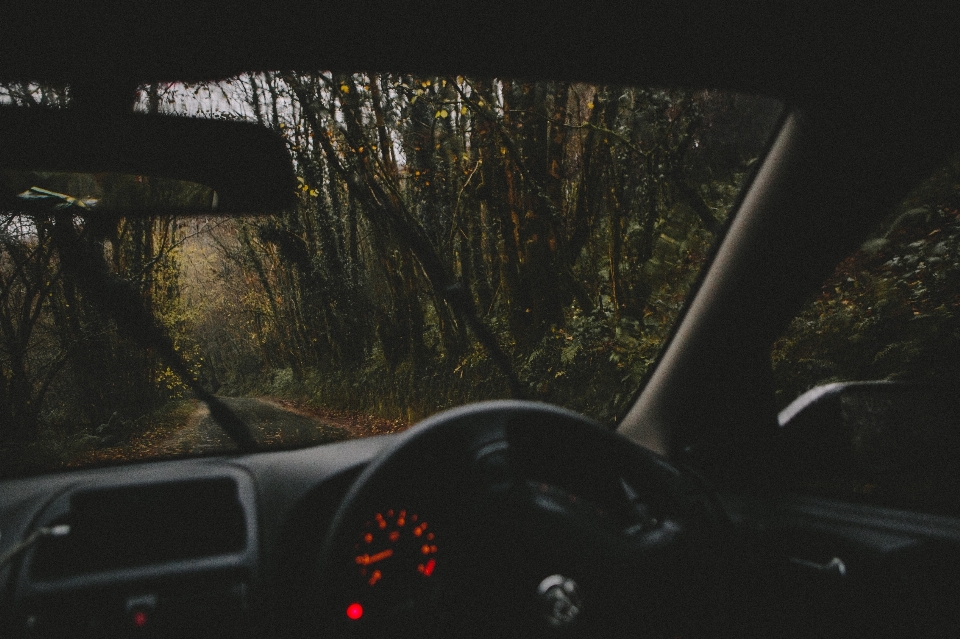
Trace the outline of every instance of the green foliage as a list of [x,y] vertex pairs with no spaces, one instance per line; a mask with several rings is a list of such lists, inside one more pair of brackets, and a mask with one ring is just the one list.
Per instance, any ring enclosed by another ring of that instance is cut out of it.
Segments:
[[108,463],[155,456],[159,445],[186,422],[190,415],[196,411],[196,401],[176,400],[162,405],[133,419],[123,420],[114,415],[105,423],[78,428],[75,424],[53,422],[43,425],[35,438],[28,442],[0,442],[0,478],[15,477],[93,463]]
[[[774,103],[703,91],[669,91],[561,82],[342,73],[260,73],[209,85],[144,88],[144,108],[256,120],[283,135],[296,161],[298,206],[276,217],[239,220],[142,218],[88,231],[114,273],[136,288],[168,331],[194,376],[220,394],[263,394],[300,399],[322,406],[411,421],[450,406],[515,393],[571,407],[608,422],[617,420],[659,351],[780,107]],[[126,423],[185,392],[183,384],[152,351],[131,343],[59,273],[56,250],[47,250],[41,270],[53,284],[41,303],[35,343],[64,361],[46,386],[36,371],[16,376],[34,389],[41,431],[55,423],[80,437],[111,419]],[[109,183],[109,197],[126,206],[139,197],[128,178]],[[167,188],[162,181],[133,181],[173,203],[196,195]],[[16,247],[29,248],[34,239],[22,237]]]
[[[77,274],[63,271],[53,238],[53,221],[43,216],[8,213],[0,232],[0,288],[3,292],[0,308],[0,416],[0,440],[28,440],[36,438],[41,428],[54,424],[66,424],[73,433],[102,424],[113,418],[132,420],[182,393],[182,383],[156,355],[119,334],[108,312],[87,300],[76,283]],[[178,227],[171,219],[125,221],[98,238],[83,230],[83,240],[102,250],[107,264],[140,293],[169,328],[175,343],[190,361],[199,361],[198,345],[188,337],[191,327],[179,294],[180,268],[177,261]]]
[[[186,294],[199,311],[203,356],[230,392],[306,397],[319,404],[411,420],[463,402],[510,394],[504,367],[495,365],[491,349],[500,351],[528,396],[569,406],[610,422],[617,419],[656,356],[779,108],[775,104],[705,92],[650,90],[569,83],[323,73],[249,75],[219,86],[219,93],[252,96],[253,116],[285,135],[298,161],[300,207],[283,218],[246,221],[216,241],[216,255],[204,249],[220,281],[191,273]],[[485,341],[476,337],[463,310],[452,304],[445,288],[458,280],[469,292],[489,335]],[[210,303],[214,290],[237,290],[224,302]],[[302,108],[290,111],[279,102],[293,100]],[[746,108],[749,118],[730,114]]]
[[960,379],[960,212],[955,205],[956,187],[943,189],[944,177],[941,172],[909,197],[905,206],[927,200],[926,206],[900,209],[860,250],[842,262],[832,277],[824,284],[820,295],[797,317],[775,347],[772,358],[782,406],[804,391],[816,385],[836,381],[883,379],[948,384]]

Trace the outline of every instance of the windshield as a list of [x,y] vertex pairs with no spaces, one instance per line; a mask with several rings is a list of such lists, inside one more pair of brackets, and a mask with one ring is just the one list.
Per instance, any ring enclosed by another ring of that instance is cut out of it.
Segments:
[[[38,209],[5,210],[0,224],[0,472],[7,476],[87,464],[231,450],[236,445],[197,398],[211,393],[246,424],[257,448],[305,445],[397,431],[437,410],[483,399],[521,397],[563,405],[612,425],[622,416],[667,336],[757,157],[763,152],[782,107],[773,100],[716,91],[667,90],[562,82],[317,72],[249,74],[216,83],[141,86],[135,108],[145,112],[254,121],[285,138],[298,174],[298,205],[281,216],[241,218],[189,216],[156,209],[141,217],[94,224],[78,213],[69,218],[70,235],[123,290],[134,291],[172,342],[175,358],[109,309],[123,306],[72,272],[53,218]],[[19,84],[0,86],[0,103],[70,106],[70,88]]]

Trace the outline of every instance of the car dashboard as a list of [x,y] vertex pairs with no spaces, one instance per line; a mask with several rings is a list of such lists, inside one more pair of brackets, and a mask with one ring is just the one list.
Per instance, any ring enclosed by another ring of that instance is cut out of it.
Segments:
[[[5,553],[35,531],[69,526],[67,534],[42,536],[2,571],[5,636],[42,637],[75,636],[117,636],[139,631],[166,636],[258,636],[270,617],[279,567],[292,558],[282,556],[283,538],[289,536],[294,514],[308,504],[337,503],[348,485],[341,478],[352,479],[392,436],[387,436],[306,449],[258,453],[239,457],[209,457],[84,470],[7,482],[0,498],[0,548]],[[313,531],[314,540],[321,541],[323,531]]]
[[626,439],[569,411],[529,402],[488,402],[440,413],[406,432],[300,449],[161,461],[6,481],[0,503],[3,554],[20,544],[23,551],[2,569],[4,637],[147,637],[376,636],[388,632],[467,636],[620,635],[625,629],[643,627],[649,636],[700,635],[715,621],[722,592],[717,587],[729,531],[713,494],[694,477]]

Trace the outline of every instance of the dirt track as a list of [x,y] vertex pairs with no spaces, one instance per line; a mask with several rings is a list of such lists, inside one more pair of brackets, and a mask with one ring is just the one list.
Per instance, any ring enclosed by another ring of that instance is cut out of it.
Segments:
[[[353,438],[361,434],[348,426],[335,425],[302,411],[288,408],[270,400],[254,398],[222,398],[223,402],[248,426],[259,447],[269,448],[279,446],[302,446]],[[186,426],[162,442],[155,452],[162,454],[205,453],[236,449],[235,444],[210,416],[207,407],[201,404]]]

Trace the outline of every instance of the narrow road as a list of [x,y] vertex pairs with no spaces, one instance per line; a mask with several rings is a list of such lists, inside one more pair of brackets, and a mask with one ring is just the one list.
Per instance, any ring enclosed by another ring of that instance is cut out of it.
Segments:
[[[294,412],[272,401],[254,398],[220,398],[250,429],[251,433],[259,446],[264,448],[313,445],[351,438],[357,436],[346,427],[330,424],[301,412]],[[162,454],[174,454],[218,452],[236,449],[236,445],[211,417],[206,406],[201,404],[186,426],[162,442],[156,452]]]

